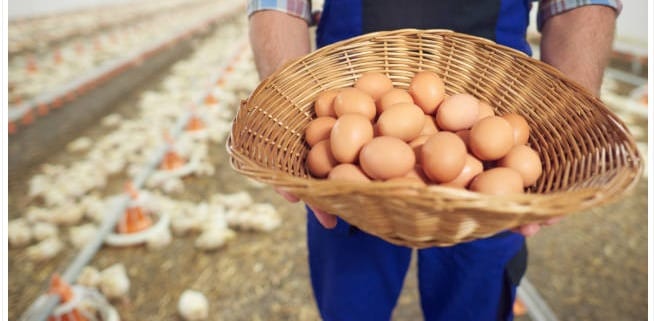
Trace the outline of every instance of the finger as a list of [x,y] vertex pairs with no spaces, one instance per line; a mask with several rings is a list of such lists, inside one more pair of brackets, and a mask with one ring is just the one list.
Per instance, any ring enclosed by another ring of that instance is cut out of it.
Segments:
[[520,226],[512,230],[513,231],[517,233],[521,234],[526,237],[530,237],[536,234],[540,229],[540,225],[536,223],[530,223],[532,224],[528,224]]
[[279,194],[288,201],[294,203],[298,202],[300,199],[296,196],[289,192],[288,192],[281,188],[277,187],[275,187],[276,192]]
[[563,218],[564,217],[555,217],[550,219],[549,219],[542,223],[543,226],[547,226],[555,224],[560,222]]
[[328,229],[333,229],[337,224],[337,219],[335,215],[333,215],[309,205],[309,206],[312,210],[313,211],[315,216],[322,226]]

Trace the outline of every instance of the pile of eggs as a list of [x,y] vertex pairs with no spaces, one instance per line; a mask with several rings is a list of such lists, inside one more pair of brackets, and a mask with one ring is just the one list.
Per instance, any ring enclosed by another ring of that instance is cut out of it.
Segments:
[[320,93],[314,103],[316,118],[309,123],[305,132],[305,141],[311,148],[307,156],[306,165],[312,177],[359,182],[382,181],[410,182],[423,185],[435,184],[457,188],[463,188],[486,194],[499,195],[523,193],[526,187],[534,184],[542,173],[542,166],[539,154],[527,145],[530,129],[524,117],[513,113],[497,116],[490,105],[466,93],[446,95],[444,81],[436,74],[429,71],[421,71],[414,76],[407,90],[394,87],[391,80],[384,74],[376,72],[363,73],[352,87],[331,90]]

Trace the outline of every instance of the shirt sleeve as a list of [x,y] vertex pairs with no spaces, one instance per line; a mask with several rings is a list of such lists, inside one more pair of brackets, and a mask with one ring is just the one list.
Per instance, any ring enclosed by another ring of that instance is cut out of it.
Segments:
[[622,4],[621,0],[541,0],[539,4],[537,19],[537,26],[539,31],[541,30],[543,25],[546,20],[554,16],[573,9],[588,5],[601,5],[611,7],[619,14],[622,9]]
[[308,24],[312,24],[311,7],[310,0],[249,0],[247,11],[248,17],[255,12],[263,10],[273,10],[282,12],[304,19]]

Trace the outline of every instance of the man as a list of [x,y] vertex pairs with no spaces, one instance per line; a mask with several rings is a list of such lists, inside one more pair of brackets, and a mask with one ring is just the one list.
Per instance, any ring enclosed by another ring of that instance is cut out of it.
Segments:
[[[397,301],[412,253],[411,249],[393,245],[350,226],[345,222],[319,210],[308,209],[308,238],[309,260],[313,290],[323,320],[388,320]],[[418,275],[422,309],[426,320],[460,321],[465,320],[511,320],[516,288],[526,268],[526,249],[524,236],[533,235],[541,227],[537,224],[530,224],[492,237],[449,247],[418,250]],[[531,54],[526,38],[531,0],[326,0],[316,34],[318,47],[369,32],[405,28],[433,29],[440,28],[480,36]],[[539,7],[538,26],[541,31],[541,59],[555,67],[598,96],[604,70],[611,50],[616,18],[621,5],[617,0],[543,0]],[[307,54],[311,49],[308,30],[311,19],[310,2],[298,0],[277,1],[251,0],[249,8],[250,22],[250,37],[260,78],[265,78],[288,60]],[[288,200],[297,201],[293,196],[280,191]]]

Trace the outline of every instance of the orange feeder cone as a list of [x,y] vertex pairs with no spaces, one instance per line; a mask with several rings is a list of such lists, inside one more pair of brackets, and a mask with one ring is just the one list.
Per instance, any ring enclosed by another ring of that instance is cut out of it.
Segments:
[[11,134],[15,134],[17,131],[17,127],[15,123],[16,122],[10,121],[8,124],[8,132],[11,136]]
[[15,97],[11,103],[15,105],[19,105],[23,103],[23,97],[21,96],[15,96]]
[[188,132],[189,131],[194,131],[201,130],[205,128],[205,126],[202,120],[198,117],[194,115],[189,119],[189,121],[186,128]]
[[[62,303],[66,303],[73,299],[74,295],[73,291],[69,284],[62,280],[58,274],[54,274],[51,279],[49,293],[54,294],[58,294]],[[59,316],[50,316],[47,321],[88,321],[77,309],[74,308],[69,312]]]
[[54,54],[54,60],[55,64],[61,64],[63,61],[63,57],[60,50],[58,49],[57,49]]
[[209,94],[205,97],[204,101],[205,105],[212,105],[217,103],[217,101],[215,97],[211,94]]
[[164,156],[164,158],[161,164],[161,169],[166,170],[173,170],[177,169],[181,167],[185,164],[184,160],[173,150],[168,150]]
[[164,132],[164,140],[168,143],[169,147],[164,156],[161,164],[160,168],[164,170],[174,170],[184,166],[185,162],[183,158],[178,155],[173,148],[173,140],[171,136],[170,136],[168,132]]
[[75,90],[72,90],[66,94],[65,97],[65,101],[70,102],[76,99],[76,94]]
[[28,60],[27,65],[26,67],[28,72],[31,74],[38,72],[38,66],[34,58],[32,57],[31,56]]
[[[120,220],[117,228],[119,233],[126,234],[139,232],[151,227],[153,223],[151,218],[147,211],[143,210],[141,206],[132,206],[127,208],[123,216]],[[127,183],[126,188],[127,192],[133,200],[138,199],[138,192],[131,183]]]
[[43,116],[47,115],[49,112],[49,107],[47,103],[40,103],[37,108],[37,111],[38,115]]
[[35,118],[34,113],[32,109],[30,109],[22,116],[21,123],[24,125],[29,125],[33,123]]
[[62,107],[63,105],[63,97],[57,97],[52,104],[52,107],[56,109]]
[[516,298],[514,303],[513,306],[513,312],[515,316],[522,316],[526,314],[527,313],[527,309],[523,302],[518,298]]
[[140,206],[134,206],[126,209],[125,213],[121,219],[118,225],[118,232],[122,234],[126,234],[139,232],[149,228],[153,224],[152,220],[147,212],[143,210]]

